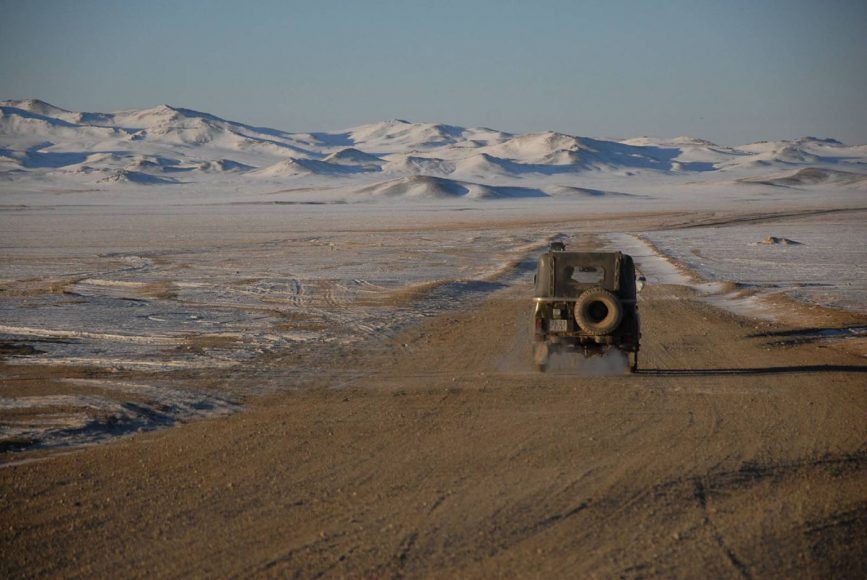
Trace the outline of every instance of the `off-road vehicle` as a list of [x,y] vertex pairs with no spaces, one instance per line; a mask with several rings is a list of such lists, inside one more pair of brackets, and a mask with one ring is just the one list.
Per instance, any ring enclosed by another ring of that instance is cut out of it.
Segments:
[[637,293],[643,285],[643,276],[637,279],[633,259],[628,255],[618,252],[569,252],[561,242],[554,242],[548,251],[539,258],[535,280],[533,319],[534,362],[539,370],[545,371],[552,351],[573,351],[587,357],[607,354],[615,349],[632,356],[629,371],[637,372],[640,332]]

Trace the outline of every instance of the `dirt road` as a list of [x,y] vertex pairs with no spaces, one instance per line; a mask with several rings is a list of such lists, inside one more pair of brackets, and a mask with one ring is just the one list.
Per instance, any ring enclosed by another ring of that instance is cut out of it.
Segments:
[[863,359],[814,342],[791,341],[782,327],[760,325],[709,307],[683,287],[661,286],[646,289],[641,304],[644,327],[643,371],[635,376],[592,377],[532,373],[526,338],[527,288],[505,288],[468,312],[442,316],[411,330],[388,347],[339,362],[349,372],[366,374],[348,387],[334,390],[332,377],[323,377],[319,388],[261,399],[247,412],[152,433],[0,470],[3,521],[0,535],[3,577],[54,575],[145,576],[217,575],[490,576],[544,576],[863,577],[867,572],[867,367]]

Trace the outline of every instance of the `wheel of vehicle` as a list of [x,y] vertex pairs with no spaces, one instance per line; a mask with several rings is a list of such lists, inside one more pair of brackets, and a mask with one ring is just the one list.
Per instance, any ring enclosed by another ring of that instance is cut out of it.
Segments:
[[625,374],[630,375],[635,374],[638,370],[638,352],[633,353],[632,363],[629,362],[629,357],[627,354],[627,365],[624,370]]
[[550,351],[548,345],[544,342],[538,342],[534,344],[534,353],[533,351],[534,364],[537,370],[544,372],[546,369]]
[[597,336],[611,333],[620,325],[623,315],[623,307],[616,296],[603,288],[595,288],[585,291],[576,301],[574,309],[574,315],[576,322],[585,333]]

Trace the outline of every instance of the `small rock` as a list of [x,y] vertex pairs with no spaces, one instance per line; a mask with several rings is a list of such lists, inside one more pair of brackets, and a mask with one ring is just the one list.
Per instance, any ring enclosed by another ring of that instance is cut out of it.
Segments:
[[766,245],[802,245],[802,243],[786,238],[773,236],[769,236],[757,244]]

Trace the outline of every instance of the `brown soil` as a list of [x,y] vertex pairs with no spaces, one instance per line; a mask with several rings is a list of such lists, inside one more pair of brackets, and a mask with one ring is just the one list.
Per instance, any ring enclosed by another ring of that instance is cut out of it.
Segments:
[[162,281],[145,284],[137,290],[138,294],[144,297],[156,299],[171,300],[177,298],[177,290],[170,282]]
[[[0,469],[0,572],[4,577],[59,576],[425,576],[533,576],[864,577],[867,572],[867,422],[865,359],[813,342],[780,345],[771,336],[787,329],[739,318],[708,306],[683,287],[648,287],[641,301],[644,329],[643,372],[633,376],[592,377],[532,372],[527,335],[527,288],[508,288],[465,313],[441,316],[400,336],[391,347],[335,361],[334,377],[323,377],[318,388],[270,396],[252,403],[250,410],[224,419],[203,421]],[[366,374],[342,390],[333,388],[335,375]]]

